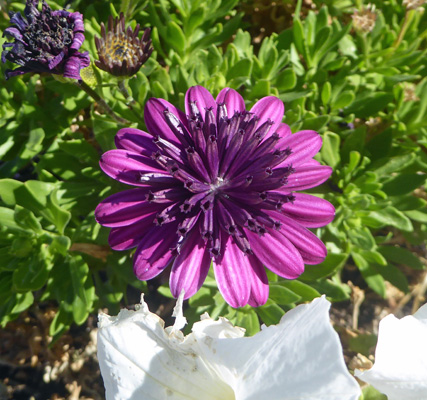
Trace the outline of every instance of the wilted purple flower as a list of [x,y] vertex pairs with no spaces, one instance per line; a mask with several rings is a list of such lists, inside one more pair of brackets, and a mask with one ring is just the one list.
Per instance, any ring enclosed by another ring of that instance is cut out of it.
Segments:
[[317,186],[326,180],[332,172],[330,167],[321,165],[311,158],[321,149],[321,138],[315,131],[302,131],[292,135],[288,125],[281,123],[284,112],[283,102],[274,97],[266,97],[257,102],[248,113],[245,109],[244,100],[237,92],[229,88],[223,89],[215,100],[205,88],[196,85],[187,91],[185,102],[186,115],[164,99],[150,99],[145,106],[145,122],[149,133],[129,128],[121,129],[116,136],[116,150],[110,150],[103,155],[100,164],[106,174],[121,182],[138,187],[109,197],[98,205],[95,213],[98,223],[111,228],[109,239],[111,247],[117,251],[137,247],[134,257],[134,272],[139,279],[148,280],[159,274],[171,263],[170,286],[172,294],[176,297],[185,289],[185,298],[192,296],[203,284],[213,258],[213,268],[220,292],[231,306],[238,307],[248,303],[253,306],[263,305],[268,297],[268,283],[264,265],[279,276],[289,279],[297,278],[304,271],[304,263],[317,264],[326,257],[326,247],[308,228],[324,226],[334,218],[334,208],[330,203],[320,198],[297,192]]
[[71,13],[65,10],[53,11],[43,0],[41,13],[38,9],[39,0],[27,0],[24,12],[26,18],[23,18],[20,12],[12,13],[10,21],[13,25],[5,30],[3,34],[16,41],[3,43],[2,62],[10,61],[21,66],[14,70],[5,70],[5,79],[30,72],[59,74],[65,77],[80,80],[80,69],[90,65],[89,52],[81,53],[77,51],[81,46],[84,40],[84,27],[82,14],[78,12]]

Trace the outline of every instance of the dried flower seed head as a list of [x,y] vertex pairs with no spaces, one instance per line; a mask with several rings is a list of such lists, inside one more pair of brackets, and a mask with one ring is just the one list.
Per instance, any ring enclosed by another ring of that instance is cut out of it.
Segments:
[[24,11],[25,19],[19,12],[11,14],[10,22],[14,25],[4,30],[3,35],[16,40],[13,42],[3,43],[2,62],[10,61],[21,66],[13,70],[5,70],[5,79],[30,72],[59,74],[65,77],[80,80],[80,70],[90,64],[88,52],[82,53],[77,52],[85,39],[84,32],[83,15],[77,12],[71,13],[65,10],[53,11],[43,0],[41,12],[38,8],[39,0],[28,0]]
[[149,28],[145,29],[141,39],[138,38],[140,27],[138,23],[134,31],[129,27],[125,30],[125,22],[123,13],[121,13],[119,18],[109,17],[108,28],[108,33],[103,23],[101,23],[101,38],[95,37],[95,42],[98,53],[99,59],[94,61],[97,67],[116,76],[131,76],[137,73],[150,56],[153,50],[150,37],[151,30]]
[[369,4],[365,7],[363,7],[361,11],[355,10],[354,14],[352,15],[353,23],[354,28],[358,31],[365,33],[371,32],[374,28],[377,16],[375,9],[375,5]]
[[402,3],[407,9],[408,10],[419,10],[419,11],[423,10],[423,5],[427,3],[427,1],[425,0],[403,0],[403,3]]
[[213,259],[213,268],[220,291],[227,302],[234,307],[263,305],[268,299],[268,282],[264,266],[284,278],[295,279],[304,271],[304,264],[316,264],[323,261],[326,255],[325,245],[308,229],[325,225],[333,219],[335,211],[333,206],[324,199],[298,192],[320,185],[330,176],[332,169],[312,159],[321,147],[322,139],[315,131],[306,130],[292,134],[290,128],[282,122],[284,107],[282,101],[272,96],[261,99],[247,112],[243,97],[231,88],[223,89],[215,100],[205,87],[198,86],[188,89],[185,99],[185,114],[170,103],[162,99],[149,99],[145,107],[144,116],[148,132],[126,127],[116,135],[117,149],[106,152],[101,158],[100,165],[104,172],[113,178],[135,188],[111,196],[101,202],[95,210],[96,219],[102,225],[112,228],[109,238],[110,245],[117,251],[138,247],[133,257],[136,276],[141,280],[151,280],[172,263],[170,279],[171,293],[177,297],[184,289],[186,298],[191,297],[203,284]]
[[404,100],[405,102],[412,101],[418,101],[421,99],[417,96],[416,91],[416,85],[412,83],[408,82],[404,82],[403,89],[404,96]]

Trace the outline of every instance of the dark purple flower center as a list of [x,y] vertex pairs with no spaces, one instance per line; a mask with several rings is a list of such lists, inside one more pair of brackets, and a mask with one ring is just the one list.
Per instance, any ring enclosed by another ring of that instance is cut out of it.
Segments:
[[[243,229],[248,229],[260,235],[265,235],[271,229],[280,229],[280,223],[269,216],[267,210],[280,211],[283,204],[294,201],[293,193],[281,190],[294,170],[291,165],[282,164],[291,153],[290,149],[281,150],[276,147],[280,138],[277,133],[268,134],[274,122],[268,120],[260,124],[257,116],[247,111],[237,112],[229,119],[225,104],[218,104],[216,116],[212,108],[207,108],[203,118],[194,101],[191,105],[191,113],[187,116],[188,128],[172,113],[168,109],[164,110],[163,116],[179,143],[173,143],[162,137],[154,137],[153,142],[160,149],[151,156],[160,166],[181,183],[181,194],[184,198],[180,204],[175,203],[157,215],[154,222],[159,225],[173,221],[179,221],[177,236],[183,238],[199,222],[200,235],[205,241],[212,256],[216,257],[221,254],[221,236],[222,232],[233,236],[235,242],[244,253],[253,254]],[[150,193],[148,201],[155,201],[156,194]],[[142,179],[147,180],[145,174]]]
[[28,45],[27,50],[34,52],[33,56],[38,56],[42,54],[48,58],[52,58],[66,49],[73,42],[74,34],[74,23],[65,16],[66,13],[53,15],[51,8],[45,3],[43,3],[42,12],[36,14],[34,9],[26,13],[27,19],[29,23],[26,27],[23,33],[24,40]]

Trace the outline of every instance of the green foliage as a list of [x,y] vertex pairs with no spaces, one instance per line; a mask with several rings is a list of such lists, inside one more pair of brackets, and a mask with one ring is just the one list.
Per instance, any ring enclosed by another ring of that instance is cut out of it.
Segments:
[[[311,193],[329,200],[336,208],[336,218],[330,225],[315,232],[327,245],[329,253],[322,265],[308,265],[299,280],[286,281],[269,272],[270,297],[266,305],[255,309],[248,306],[237,310],[230,308],[218,292],[214,279],[211,275],[199,292],[190,299],[186,315],[191,322],[207,311],[213,317],[223,315],[252,334],[259,330],[260,323],[275,324],[289,308],[323,294],[333,301],[349,299],[350,290],[346,283],[346,270],[356,269],[368,287],[382,297],[387,297],[385,280],[407,293],[410,283],[404,273],[406,267],[418,270],[425,268],[418,256],[394,239],[404,237],[408,245],[425,246],[427,239],[426,183],[427,155],[427,94],[426,41],[427,13],[410,13],[410,24],[401,35],[406,11],[396,2],[377,2],[378,17],[373,32],[361,33],[352,28],[350,14],[359,2],[351,0],[316,2],[317,8],[305,14],[296,10],[294,19],[288,28],[254,40],[237,0],[177,0],[112,2],[108,8],[98,0],[88,5],[79,0],[71,5],[85,14],[85,47],[96,58],[94,36],[99,35],[101,22],[123,10],[131,25],[151,26],[155,51],[139,72],[120,87],[116,78],[92,66],[92,87],[116,113],[129,122],[124,125],[145,129],[143,117],[144,104],[149,97],[161,97],[183,108],[184,92],[192,85],[203,85],[216,95],[225,86],[238,90],[250,106],[263,96],[275,95],[286,103],[286,121],[294,132],[305,129],[317,130],[322,136],[324,144],[317,160],[334,168],[332,179]],[[110,250],[107,241],[108,231],[95,223],[93,212],[100,200],[123,188],[100,172],[97,164],[101,153],[114,147],[114,135],[122,125],[103,112],[78,86],[35,74],[2,81],[0,92],[0,306],[0,321],[3,326],[37,301],[55,301],[59,309],[49,331],[57,339],[72,323],[83,324],[90,313],[105,307],[116,313],[129,285],[146,292],[146,284],[134,278],[129,252],[118,253]],[[158,292],[170,297],[169,289],[161,285]],[[3,31],[9,23],[1,16],[0,26]],[[66,1],[50,2],[58,10]],[[373,394],[366,392],[365,398],[378,398]],[[12,9],[11,3],[6,1],[6,10]],[[23,4],[13,3],[16,11]]]

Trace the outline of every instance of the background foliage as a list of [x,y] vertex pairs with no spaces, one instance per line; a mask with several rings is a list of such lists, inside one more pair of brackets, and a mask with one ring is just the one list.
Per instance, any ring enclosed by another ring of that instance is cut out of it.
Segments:
[[[226,85],[238,90],[250,105],[263,96],[276,95],[286,104],[285,120],[294,132],[305,129],[315,129],[323,136],[323,147],[317,159],[335,169],[331,180],[311,192],[332,202],[338,210],[334,222],[315,232],[327,245],[329,253],[324,263],[307,267],[303,275],[295,281],[284,280],[269,272],[270,296],[266,305],[256,308],[231,309],[223,300],[211,275],[198,293],[190,299],[186,314],[191,323],[207,310],[213,318],[221,315],[246,328],[249,336],[259,330],[260,323],[273,324],[291,307],[324,294],[332,301],[347,300],[351,294],[348,280],[383,297],[387,296],[387,281],[406,294],[410,290],[412,271],[425,269],[419,255],[425,255],[427,236],[426,184],[427,156],[427,59],[426,55],[427,13],[420,10],[407,10],[400,0],[372,1],[376,6],[376,21],[372,31],[366,32],[357,27],[351,16],[357,8],[360,14],[367,5],[355,0],[303,1],[222,0],[179,0],[113,1],[108,8],[103,0],[91,1],[47,1],[55,10],[67,6],[84,14],[86,37],[82,50],[89,50],[92,61],[97,57],[93,38],[100,33],[100,23],[124,10],[128,23],[152,27],[154,53],[137,75],[125,83],[130,97],[119,90],[117,79],[91,65],[86,71],[84,78],[129,125],[144,129],[143,108],[148,97],[162,97],[183,108],[184,94],[188,87],[198,84],[205,86],[215,95]],[[107,246],[108,231],[94,221],[94,209],[101,200],[125,187],[102,174],[98,166],[100,154],[114,147],[114,135],[122,126],[112,119],[76,85],[35,74],[0,82],[0,319],[2,327],[32,305],[54,302],[58,310],[50,328],[50,335],[56,339],[73,324],[83,324],[91,313],[106,307],[112,315],[129,302],[126,295],[139,291],[170,296],[166,276],[148,283],[137,281],[132,272],[131,252],[114,252]],[[0,19],[1,30],[9,26],[7,11],[23,10],[24,3],[6,1]]]

